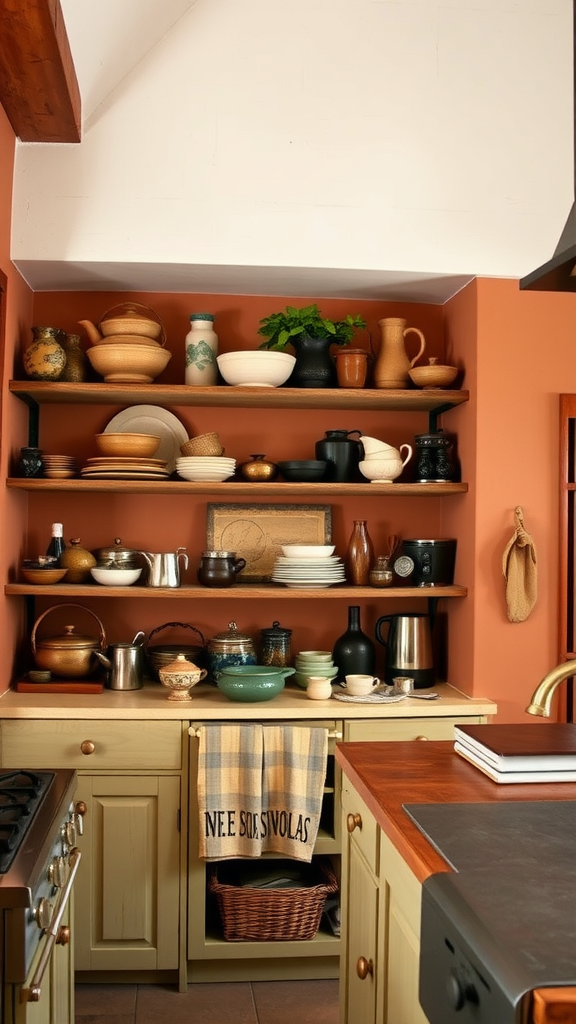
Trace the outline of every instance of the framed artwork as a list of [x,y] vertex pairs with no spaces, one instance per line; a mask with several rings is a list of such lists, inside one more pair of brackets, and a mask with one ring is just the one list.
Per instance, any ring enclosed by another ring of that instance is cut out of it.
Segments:
[[276,558],[280,555],[282,545],[303,543],[324,544],[331,542],[332,526],[332,510],[330,505],[307,505],[265,504],[257,505],[220,503],[207,503],[207,547],[211,550],[223,550],[232,551],[246,560],[246,565],[237,578],[237,582],[270,582]]

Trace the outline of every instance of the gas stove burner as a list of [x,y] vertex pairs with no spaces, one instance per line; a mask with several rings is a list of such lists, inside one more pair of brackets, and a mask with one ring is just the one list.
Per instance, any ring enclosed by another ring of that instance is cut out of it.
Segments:
[[13,771],[9,772],[0,772],[0,873],[4,874],[8,870],[32,820],[54,777],[53,773],[37,773],[26,771]]

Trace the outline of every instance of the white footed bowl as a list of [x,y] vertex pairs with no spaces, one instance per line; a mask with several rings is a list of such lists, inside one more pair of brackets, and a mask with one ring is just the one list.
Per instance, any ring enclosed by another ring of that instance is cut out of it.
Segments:
[[402,461],[398,459],[394,460],[382,459],[381,460],[373,459],[371,460],[365,460],[359,463],[359,469],[363,476],[371,482],[391,482],[397,478],[402,472],[403,466]]
[[115,569],[94,567],[90,569],[91,574],[97,583],[107,586],[127,586],[131,585],[137,581],[141,574],[142,568],[132,569]]

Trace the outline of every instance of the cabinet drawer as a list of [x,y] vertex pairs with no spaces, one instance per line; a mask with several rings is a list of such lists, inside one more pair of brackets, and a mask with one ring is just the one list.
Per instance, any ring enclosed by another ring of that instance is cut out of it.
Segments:
[[[1,755],[2,767],[53,768],[71,768],[90,772],[102,769],[132,769],[149,770],[180,769],[182,752],[180,722],[136,721],[132,722],[96,720],[92,721],[58,720],[43,721],[33,720],[6,720],[1,723]],[[83,743],[87,752],[81,750]]]
[[[374,817],[364,802],[345,777],[343,777],[342,799],[343,819],[343,831],[345,836],[349,836],[352,843],[356,844],[363,854],[370,868],[377,878],[379,870],[379,828]],[[350,815],[359,816],[358,823],[350,833],[348,825]]]
[[454,726],[461,723],[480,722],[480,717],[462,716],[447,718],[423,718],[376,721],[372,720],[352,721],[345,723],[345,740],[353,742],[406,741],[419,739],[434,740],[452,740],[454,736]]

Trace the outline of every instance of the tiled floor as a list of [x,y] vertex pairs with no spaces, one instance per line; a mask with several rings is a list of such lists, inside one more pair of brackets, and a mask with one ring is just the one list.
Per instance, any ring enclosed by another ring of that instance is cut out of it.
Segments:
[[213,983],[190,985],[186,993],[179,993],[175,987],[160,985],[94,985],[84,984],[76,986],[76,1024],[163,1024],[166,1020],[173,1024],[295,1024],[338,1024],[338,982],[334,980],[306,980],[273,982]]

